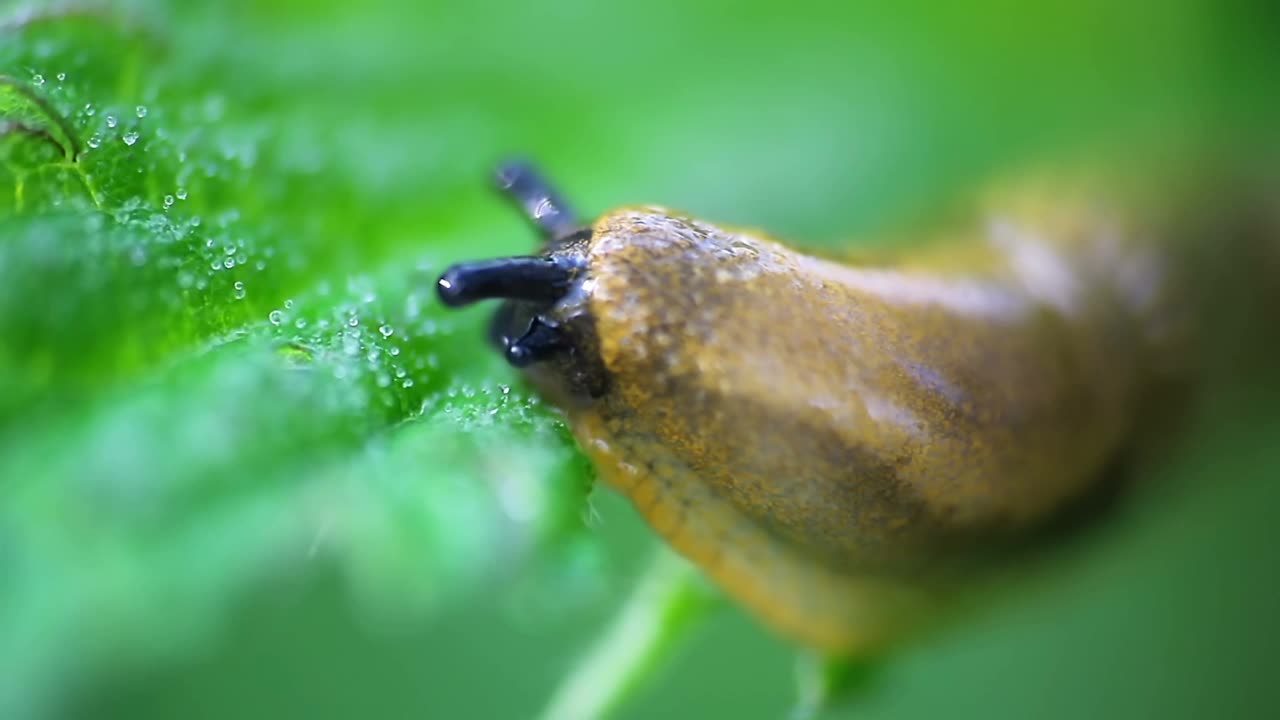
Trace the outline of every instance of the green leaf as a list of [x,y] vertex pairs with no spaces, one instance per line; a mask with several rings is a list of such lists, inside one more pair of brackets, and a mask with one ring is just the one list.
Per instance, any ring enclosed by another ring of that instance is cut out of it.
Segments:
[[218,629],[246,592],[275,576],[335,568],[372,616],[425,613],[516,558],[575,544],[588,477],[562,423],[480,351],[478,318],[444,316],[430,293],[441,261],[432,246],[412,247],[395,204],[330,165],[331,157],[272,140],[328,128],[243,112],[248,88],[228,97],[225,82],[191,82],[208,68],[190,59],[171,75],[160,68],[173,50],[134,30],[126,16],[93,12],[30,16],[5,28],[0,75],[0,338],[0,477],[6,478],[0,514],[0,559],[7,579],[0,587],[0,714],[50,710],[65,682],[77,687],[108,668],[140,667],[189,652]]

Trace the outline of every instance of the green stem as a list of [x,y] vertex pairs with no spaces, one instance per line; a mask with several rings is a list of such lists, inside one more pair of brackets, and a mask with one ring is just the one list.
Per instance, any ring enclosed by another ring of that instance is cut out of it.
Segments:
[[597,720],[606,717],[626,701],[719,604],[719,596],[690,564],[664,548],[659,548],[648,570],[609,628],[563,682],[540,716],[545,720]]
[[798,698],[788,720],[813,720],[823,711],[842,701],[854,699],[861,693],[868,691],[880,666],[875,660],[867,658],[849,658],[830,656],[811,651],[800,651],[797,660],[797,680]]

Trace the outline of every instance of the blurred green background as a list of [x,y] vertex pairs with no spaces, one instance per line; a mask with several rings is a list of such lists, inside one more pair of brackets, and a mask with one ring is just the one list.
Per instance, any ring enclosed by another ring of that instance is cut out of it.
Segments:
[[[1248,148],[1260,167],[1276,167],[1280,23],[1271,3],[1073,3],[1054,8],[991,0],[966,5],[730,2],[498,2],[158,1],[6,5],[0,19],[0,717],[532,717],[632,589],[655,543],[622,501],[590,488],[590,472],[557,420],[480,341],[486,310],[446,315],[433,301],[434,274],[453,259],[517,253],[533,246],[531,232],[489,191],[488,169],[512,152],[535,156],[584,212],[649,201],[823,245],[906,221],[996,171],[1103,142],[1191,138]],[[1241,362],[1249,344],[1226,343],[1218,357],[1223,368],[1175,449],[1144,466],[1146,491],[1096,535],[968,620],[888,658],[859,702],[828,717],[1274,717],[1280,568],[1273,546],[1280,445],[1270,358]],[[621,717],[782,718],[793,699],[793,650],[729,607],[711,615]],[[1251,328],[1267,320],[1225,308],[1224,326]]]

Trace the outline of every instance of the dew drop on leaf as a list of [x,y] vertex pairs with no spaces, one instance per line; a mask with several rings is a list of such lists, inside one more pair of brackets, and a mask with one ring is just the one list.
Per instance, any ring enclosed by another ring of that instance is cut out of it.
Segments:
[[283,319],[283,313],[279,310],[273,310],[269,313],[268,318],[269,322],[273,325],[279,326]]

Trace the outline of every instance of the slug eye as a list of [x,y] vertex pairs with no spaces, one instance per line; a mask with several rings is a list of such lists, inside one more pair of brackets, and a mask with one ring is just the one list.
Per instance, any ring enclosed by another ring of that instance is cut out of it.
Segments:
[[527,163],[511,163],[501,167],[496,174],[497,186],[526,216],[544,239],[544,254],[464,262],[449,267],[437,280],[437,293],[442,303],[450,307],[462,307],[479,301],[495,299],[503,300],[490,325],[490,339],[512,365],[522,368],[548,359],[571,347],[564,329],[545,314],[570,291],[583,265],[579,248],[591,235],[590,228],[583,229],[575,215],[549,184]]
[[518,368],[524,368],[547,359],[569,348],[569,342],[560,328],[547,322],[537,314],[536,308],[525,303],[507,302],[500,306],[491,323],[489,337],[491,343],[502,352],[509,363]]
[[506,350],[506,358],[514,367],[521,368],[543,361],[568,348],[568,344],[563,334],[558,328],[548,324],[536,317],[531,322],[527,331],[508,346]]

